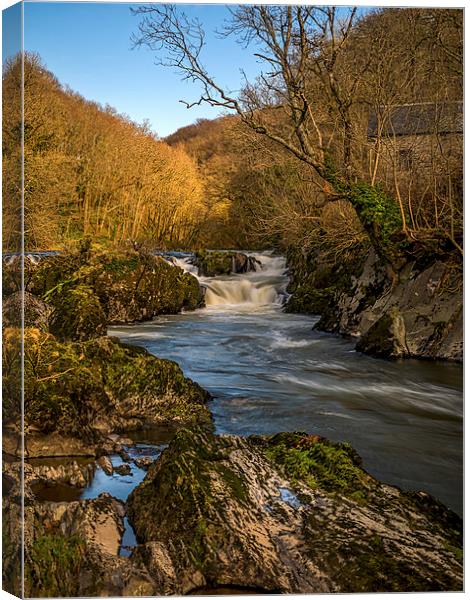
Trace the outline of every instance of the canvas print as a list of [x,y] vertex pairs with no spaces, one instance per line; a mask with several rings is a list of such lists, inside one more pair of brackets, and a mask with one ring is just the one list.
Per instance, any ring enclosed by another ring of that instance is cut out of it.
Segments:
[[169,3],[24,2],[3,9],[3,330],[3,590],[22,598],[463,591],[463,7],[404,7]]

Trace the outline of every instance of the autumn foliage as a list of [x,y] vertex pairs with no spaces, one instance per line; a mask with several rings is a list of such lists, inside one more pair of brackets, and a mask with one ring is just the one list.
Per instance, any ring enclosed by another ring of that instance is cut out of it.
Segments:
[[[147,241],[158,247],[189,247],[196,242],[201,225],[206,219],[207,208],[204,202],[202,180],[195,163],[183,149],[171,147],[156,138],[146,125],[137,125],[111,108],[98,105],[63,87],[34,54],[24,56],[24,214],[25,246],[27,250],[55,248],[85,235],[97,240],[116,242],[124,240]],[[4,250],[18,249],[20,232],[19,208],[21,200],[21,100],[21,56],[6,65],[3,76],[4,104],[3,128],[4,191]]]

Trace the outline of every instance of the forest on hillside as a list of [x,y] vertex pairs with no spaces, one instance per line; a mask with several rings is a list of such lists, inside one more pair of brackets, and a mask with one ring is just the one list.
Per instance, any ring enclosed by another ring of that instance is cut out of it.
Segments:
[[[202,222],[216,209],[205,202],[202,179],[194,162],[182,148],[172,148],[156,138],[147,125],[138,125],[108,106],[103,107],[62,86],[36,55],[24,56],[24,164],[25,246],[27,250],[42,250],[55,249],[87,235],[96,241],[116,243],[127,239],[138,241],[150,240],[158,247],[187,247],[197,242]],[[4,249],[18,248],[20,233],[19,208],[21,204],[21,192],[17,185],[21,162],[21,75],[22,62],[21,56],[6,64],[3,76],[4,186]]]
[[[316,247],[333,256],[366,245],[406,247],[409,252],[462,252],[462,162],[463,32],[462,11],[431,9],[381,9],[353,19],[345,26],[334,12],[318,23],[327,28],[303,55],[298,42],[282,47],[282,30],[290,18],[293,30],[312,16],[296,17],[285,7],[264,14],[255,9],[237,14],[239,34],[266,36],[253,20],[270,18],[281,45],[277,48],[266,38],[273,74],[242,90],[241,110],[212,121],[201,120],[160,141],[146,125],[138,125],[108,106],[103,107],[62,86],[36,55],[25,55],[25,112],[24,133],[25,167],[25,239],[27,249],[53,249],[85,235],[112,243],[130,239],[164,249],[211,247],[286,247],[294,243],[306,250]],[[21,57],[6,64],[3,74],[4,180],[4,249],[14,249],[18,242],[20,196],[15,184],[20,166],[21,116],[19,112]],[[151,7],[144,11],[139,43],[153,45],[145,30],[157,16]],[[277,57],[286,52],[285,65]]]

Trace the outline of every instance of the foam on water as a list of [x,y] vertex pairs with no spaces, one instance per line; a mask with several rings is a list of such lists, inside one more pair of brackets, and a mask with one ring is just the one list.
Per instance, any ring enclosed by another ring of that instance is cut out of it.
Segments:
[[284,257],[273,255],[269,253],[250,253],[262,266],[255,271],[243,274],[233,274],[225,276],[211,277],[198,276],[198,269],[192,262],[192,257],[179,258],[173,257],[169,258],[171,263],[196,277],[205,289],[205,299],[206,307],[210,310],[215,307],[222,310],[229,310],[233,309],[250,311],[268,307],[280,309],[286,297],[286,289],[288,282],[286,271],[286,261]]

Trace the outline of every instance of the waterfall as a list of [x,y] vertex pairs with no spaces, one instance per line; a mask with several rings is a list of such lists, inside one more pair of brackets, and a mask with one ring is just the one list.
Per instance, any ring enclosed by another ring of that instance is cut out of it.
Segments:
[[216,308],[220,310],[234,308],[238,310],[251,310],[262,308],[274,308],[282,306],[287,294],[286,289],[288,282],[288,278],[286,274],[286,261],[284,257],[274,256],[269,253],[253,253],[249,255],[261,263],[261,268],[255,271],[241,274],[234,274],[215,277],[209,277],[199,276],[197,268],[191,262],[191,258],[180,258],[172,257],[171,263],[194,275],[205,289],[205,302],[208,309]]

